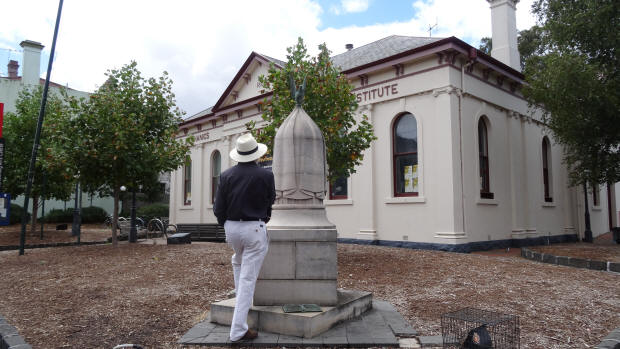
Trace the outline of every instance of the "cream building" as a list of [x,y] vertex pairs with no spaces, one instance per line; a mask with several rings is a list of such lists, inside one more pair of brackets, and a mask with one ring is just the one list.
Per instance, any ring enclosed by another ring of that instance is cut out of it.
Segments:
[[[420,248],[465,251],[551,242],[571,241],[584,236],[584,197],[582,188],[567,188],[567,171],[562,161],[562,150],[542,123],[540,112],[532,112],[521,92],[525,76],[520,72],[515,23],[515,0],[489,0],[492,9],[494,49],[490,57],[456,37],[430,38],[391,36],[332,57],[333,61],[352,82],[359,105],[357,116],[367,115],[378,138],[365,153],[363,163],[354,175],[332,185],[326,205],[329,219],[337,226],[340,241]],[[235,164],[227,157],[237,137],[246,131],[245,124],[252,119],[261,125],[261,102],[271,94],[258,83],[258,76],[267,74],[270,63],[281,68],[285,63],[253,51],[214,106],[192,116],[180,124],[179,137],[194,136],[196,141],[190,155],[191,163],[171,174],[170,217],[172,223],[215,223],[212,205],[220,173]],[[618,224],[615,195],[607,195],[608,189],[601,186],[597,192],[588,194],[589,208],[594,236],[608,231]]]

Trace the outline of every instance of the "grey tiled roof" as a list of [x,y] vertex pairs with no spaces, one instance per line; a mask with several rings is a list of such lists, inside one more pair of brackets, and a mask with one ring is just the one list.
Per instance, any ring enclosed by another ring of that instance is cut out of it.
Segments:
[[386,58],[415,48],[423,46],[442,39],[443,38],[420,37],[416,37],[393,35],[337,55],[332,57],[333,63],[344,71]]
[[259,54],[263,57],[269,60],[282,67],[284,67],[286,64],[286,62],[280,60],[263,54]]
[[196,119],[200,117],[210,113],[212,111],[212,107],[210,107],[206,109],[198,112],[184,119],[183,122],[186,122],[191,120]]

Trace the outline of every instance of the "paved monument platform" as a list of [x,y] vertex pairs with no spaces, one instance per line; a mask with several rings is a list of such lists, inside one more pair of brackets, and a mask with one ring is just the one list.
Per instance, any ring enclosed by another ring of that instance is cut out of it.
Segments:
[[193,327],[179,339],[178,343],[190,346],[229,346],[260,347],[302,347],[400,347],[399,339],[416,337],[417,333],[389,302],[373,300],[371,309],[360,316],[340,323],[329,330],[311,338],[306,338],[272,333],[259,330],[259,337],[253,340],[231,343],[229,339],[230,327],[211,322],[210,316]]
[[[337,291],[337,304],[333,306],[321,306],[321,312],[290,313],[284,313],[281,305],[275,306],[252,306],[249,312],[247,321],[250,328],[277,334],[312,338],[328,330],[335,325],[340,322],[357,317],[372,308],[372,293],[363,291],[341,289]],[[216,324],[231,326],[236,298],[231,299],[211,304],[210,320]]]

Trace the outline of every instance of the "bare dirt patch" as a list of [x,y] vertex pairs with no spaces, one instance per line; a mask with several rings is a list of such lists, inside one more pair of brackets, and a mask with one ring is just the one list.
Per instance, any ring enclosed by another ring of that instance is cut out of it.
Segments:
[[[208,243],[175,246],[125,243],[115,248],[109,245],[79,246],[26,250],[25,256],[18,256],[16,251],[0,252],[0,312],[34,348],[110,348],[122,343],[137,343],[149,348],[179,348],[176,342],[185,332],[204,317],[211,303],[224,298],[233,285],[230,261],[231,251],[226,244]],[[469,306],[518,315],[521,323],[521,348],[582,348],[598,344],[610,331],[620,326],[620,274],[544,264],[515,257],[495,257],[480,255],[341,244],[338,248],[339,287],[372,291],[375,298],[390,301],[422,336],[440,334],[440,314]]]
[[[26,231],[26,245],[45,244],[64,242],[77,242],[77,237],[71,235],[71,224],[68,224],[67,230],[55,230],[57,224],[45,224],[41,240],[41,230],[40,225],[36,224],[34,234],[31,230],[31,226],[27,224]],[[80,241],[84,242],[89,241],[103,241],[112,236],[110,229],[105,229],[103,225],[91,224],[84,224],[81,229]],[[0,226],[0,246],[16,246],[20,244],[21,225],[16,224],[9,226]]]

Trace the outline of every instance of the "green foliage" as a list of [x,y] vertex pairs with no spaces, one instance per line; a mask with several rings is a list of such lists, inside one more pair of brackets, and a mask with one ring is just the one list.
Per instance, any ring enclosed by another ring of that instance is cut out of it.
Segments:
[[103,208],[95,206],[89,206],[87,207],[83,207],[81,211],[82,223],[103,223],[108,215],[107,213]]
[[53,209],[48,212],[45,216],[45,223],[71,223],[73,218],[73,208],[68,208],[66,209]]
[[130,190],[142,184],[159,173],[174,170],[182,164],[193,142],[193,137],[180,142],[175,137],[182,113],[176,106],[171,81],[165,71],[161,77],[145,79],[141,75],[134,61],[120,69],[106,72],[107,80],[87,101],[70,99],[71,115],[60,120],[54,126],[54,144],[53,159],[56,164],[66,164],[73,173],[80,172],[80,181],[87,192],[98,192],[102,195],[114,195],[114,212],[118,212],[118,199],[121,185],[125,185]]
[[[19,93],[16,103],[16,113],[7,113],[4,117],[4,124],[5,152],[3,180],[3,191],[10,193],[13,198],[25,193],[27,177],[41,102],[42,88],[33,89],[25,88]],[[52,166],[49,159],[50,154],[48,150],[52,135],[49,131],[50,126],[59,119],[67,116],[68,112],[67,105],[63,103],[64,94],[60,96],[50,91],[47,101],[46,109],[40,142],[40,147],[35,165],[35,172],[31,194],[31,198],[40,197],[42,193],[43,169],[46,177],[45,199],[55,198],[61,200],[65,200],[71,195],[71,182],[67,180],[67,175],[64,166]]]
[[[22,206],[15,204],[10,204],[10,211],[9,224],[14,224],[21,223],[24,212],[24,210]],[[31,216],[31,214],[26,212],[27,216],[27,220],[29,220]]]
[[146,224],[150,219],[164,217],[168,217],[169,213],[169,205],[161,203],[156,203],[154,204],[148,205],[141,207],[137,209],[137,216],[141,217],[145,222]]
[[571,184],[620,182],[620,94],[619,55],[620,37],[618,29],[620,22],[620,4],[613,0],[537,0],[532,7],[540,23],[542,39],[536,53],[527,60],[525,73],[528,84],[524,88],[524,93],[531,105],[542,109],[545,114],[545,121],[553,132],[556,140],[565,147],[565,160],[569,166]]
[[264,89],[274,91],[271,100],[264,100],[262,119],[269,123],[258,133],[256,123],[251,122],[247,125],[259,142],[266,143],[272,149],[276,131],[295,106],[289,87],[289,77],[292,72],[297,87],[306,79],[306,92],[302,107],[313,119],[323,133],[327,150],[328,178],[331,180],[341,176],[349,176],[363,160],[363,151],[371,146],[371,142],[375,139],[372,126],[365,115],[356,120],[355,112],[358,106],[350,83],[331,62],[330,53],[325,44],[319,45],[319,55],[311,58],[308,53],[303,41],[300,37],[296,46],[287,48],[287,63],[282,70],[271,64],[268,75],[258,77]]
[[489,55],[491,55],[492,47],[492,39],[489,37],[482,37],[480,41],[479,50],[480,50],[486,54]]

